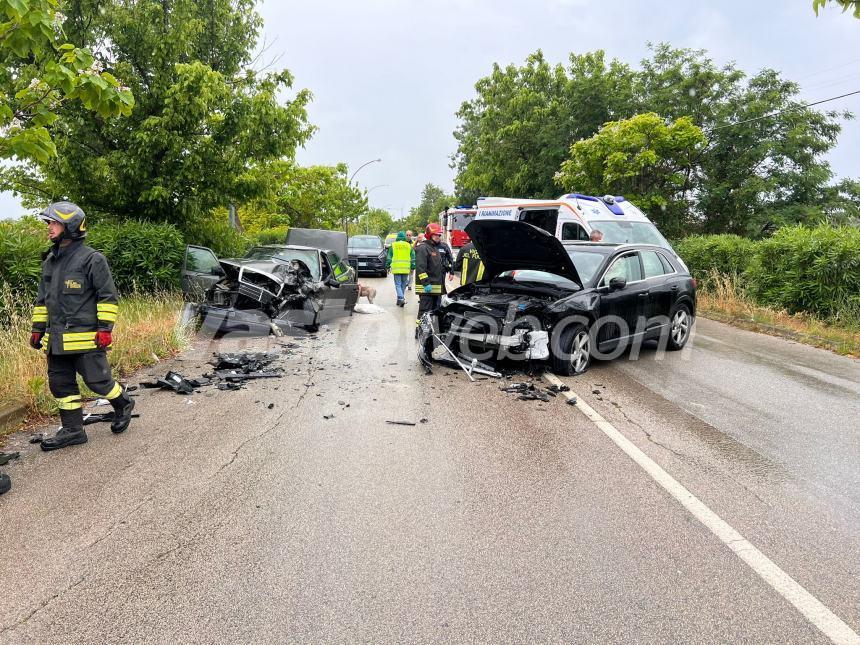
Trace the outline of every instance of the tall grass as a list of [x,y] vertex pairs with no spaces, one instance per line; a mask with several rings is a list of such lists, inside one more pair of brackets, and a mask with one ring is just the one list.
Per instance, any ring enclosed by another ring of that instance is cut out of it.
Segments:
[[[177,353],[187,346],[191,337],[191,329],[178,325],[183,302],[180,296],[171,292],[152,295],[134,295],[120,299],[118,319],[114,329],[113,349],[107,353],[115,376],[126,376],[142,366],[154,364],[161,358]],[[29,347],[31,324],[31,302],[11,290],[8,285],[0,283],[0,298],[5,304],[6,319],[0,321],[0,404],[21,403],[26,405],[31,415],[55,414],[56,407],[47,385],[46,361],[44,352],[34,350]]]
[[805,313],[792,314],[786,311],[757,304],[744,287],[741,279],[733,275],[726,275],[712,270],[697,292],[697,310],[701,315],[758,331],[790,338],[811,345],[826,348],[841,354],[860,356],[860,313],[852,302],[841,308],[830,320],[823,320],[811,314]]

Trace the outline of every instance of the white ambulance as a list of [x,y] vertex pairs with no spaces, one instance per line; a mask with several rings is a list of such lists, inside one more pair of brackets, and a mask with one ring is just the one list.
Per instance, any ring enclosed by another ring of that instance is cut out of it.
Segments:
[[669,243],[650,220],[634,205],[622,196],[595,197],[571,192],[554,200],[542,200],[488,197],[478,197],[476,219],[503,219],[527,222],[548,232],[563,241],[588,241],[593,230],[600,230],[603,234],[603,243],[638,243],[653,244],[674,251]]

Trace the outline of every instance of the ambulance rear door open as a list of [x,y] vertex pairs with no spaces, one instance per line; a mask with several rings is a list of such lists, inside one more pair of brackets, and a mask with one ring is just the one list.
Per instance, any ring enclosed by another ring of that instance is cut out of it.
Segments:
[[519,215],[519,220],[544,230],[552,235],[556,235],[558,225],[559,213],[559,207],[542,205],[535,207],[521,207]]

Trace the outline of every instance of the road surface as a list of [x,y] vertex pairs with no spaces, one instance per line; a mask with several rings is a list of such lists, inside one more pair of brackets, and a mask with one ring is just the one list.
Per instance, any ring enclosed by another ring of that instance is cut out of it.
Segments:
[[15,488],[0,500],[0,643],[145,642],[390,642],[491,641],[824,643],[860,631],[860,363],[804,346],[700,320],[690,349],[662,356],[652,349],[593,367],[582,377],[563,379],[595,412],[759,551],[847,629],[824,631],[712,532],[576,407],[559,397],[547,403],[518,400],[490,379],[470,383],[463,374],[441,366],[425,376],[415,360],[413,335],[416,302],[397,309],[389,280],[376,279],[383,314],[354,316],[310,338],[276,339],[198,341],[190,352],[129,379],[131,384],[173,369],[189,376],[201,375],[211,351],[244,347],[280,351],[286,376],[231,393],[205,388],[190,397],[143,389],[137,395],[139,418],[124,436],[112,436],[106,424],[90,426],[88,444],[45,454],[16,436],[7,447],[25,452],[9,469]]

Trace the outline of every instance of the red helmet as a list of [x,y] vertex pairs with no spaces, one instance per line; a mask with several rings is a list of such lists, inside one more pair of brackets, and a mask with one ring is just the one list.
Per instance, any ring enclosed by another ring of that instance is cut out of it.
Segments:
[[426,236],[429,237],[433,235],[441,235],[443,231],[441,225],[437,223],[429,223],[426,227]]

